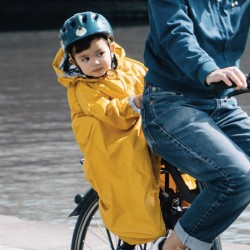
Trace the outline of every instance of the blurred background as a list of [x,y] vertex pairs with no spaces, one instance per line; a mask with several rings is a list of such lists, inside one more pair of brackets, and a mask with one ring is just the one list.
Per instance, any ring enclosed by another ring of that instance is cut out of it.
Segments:
[[[66,218],[74,208],[74,194],[84,192],[89,188],[89,184],[85,181],[79,160],[83,157],[75,141],[71,128],[70,116],[65,88],[58,84],[56,76],[52,68],[52,62],[59,47],[58,32],[64,21],[75,13],[89,10],[103,14],[110,22],[114,29],[115,41],[125,48],[128,56],[143,62],[143,55],[144,43],[148,32],[147,1],[139,0],[131,1],[105,0],[49,0],[39,1],[23,0],[1,1],[0,26],[0,132],[0,214],[15,216],[27,220],[49,221],[53,223],[61,223],[73,226],[75,220]],[[224,241],[239,243],[250,244],[249,233],[250,208],[222,235]],[[249,42],[242,61],[242,69],[245,73],[250,71],[249,62],[250,48]],[[250,107],[249,96],[243,94],[238,99],[243,108],[250,114]]]
[[11,0],[9,1],[1,1],[0,30],[6,31],[13,30],[26,30],[49,29],[58,29],[67,18],[78,12],[87,11],[100,12],[108,19],[109,19],[112,25],[121,26],[139,24],[145,24],[147,21],[147,0],[141,0],[126,1],[116,0],[62,0],[50,0],[38,1],[26,0],[22,1],[16,0]]

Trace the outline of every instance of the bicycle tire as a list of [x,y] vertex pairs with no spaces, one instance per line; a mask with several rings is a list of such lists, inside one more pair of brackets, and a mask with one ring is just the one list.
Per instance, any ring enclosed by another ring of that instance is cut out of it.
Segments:
[[[84,203],[76,223],[73,234],[71,246],[71,250],[91,250],[89,249],[96,250],[105,250],[109,249],[114,250],[118,249],[122,245],[122,241],[115,235],[106,229],[102,222],[100,215],[98,211],[98,197],[96,193],[92,188],[84,196]],[[147,250],[147,244],[143,245],[139,245],[134,249],[143,250]]]

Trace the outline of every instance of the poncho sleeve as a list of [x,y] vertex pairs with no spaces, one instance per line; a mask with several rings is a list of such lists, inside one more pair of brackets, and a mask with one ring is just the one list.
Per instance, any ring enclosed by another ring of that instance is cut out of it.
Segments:
[[118,129],[126,130],[132,127],[139,118],[139,114],[134,112],[128,101],[128,96],[122,99],[118,98],[111,98],[103,93],[94,89],[90,88],[83,84],[77,85],[76,96],[80,106],[85,114],[89,116],[92,116],[105,123],[106,124]]

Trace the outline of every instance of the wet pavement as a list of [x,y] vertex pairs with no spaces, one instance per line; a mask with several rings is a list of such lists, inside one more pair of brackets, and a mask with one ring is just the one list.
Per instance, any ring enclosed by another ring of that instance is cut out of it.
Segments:
[[[59,47],[57,31],[41,31],[33,32],[10,32],[0,33],[0,75],[1,79],[0,100],[0,214],[17,217],[29,221],[33,220],[47,222],[57,225],[62,224],[71,227],[75,220],[66,218],[74,207],[73,200],[76,193],[86,191],[89,186],[84,179],[79,161],[82,157],[71,130],[69,109],[67,104],[66,89],[59,85],[51,65],[55,54]],[[116,41],[126,48],[127,55],[142,61],[143,48],[148,28],[141,25],[140,27],[126,27],[114,29]],[[242,215],[222,237],[227,242],[250,244],[249,233],[250,207]],[[250,42],[242,62],[242,68],[244,72],[250,72]],[[250,103],[248,95],[242,95],[238,99],[246,111],[250,114]]]

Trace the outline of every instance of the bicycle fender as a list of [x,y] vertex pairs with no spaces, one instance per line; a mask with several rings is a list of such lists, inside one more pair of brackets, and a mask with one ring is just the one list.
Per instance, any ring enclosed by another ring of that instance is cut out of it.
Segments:
[[73,211],[68,217],[77,216],[79,215],[83,207],[86,202],[91,196],[94,191],[95,194],[95,191],[91,188],[85,193],[78,194],[76,195],[74,200],[77,205],[75,209]]

